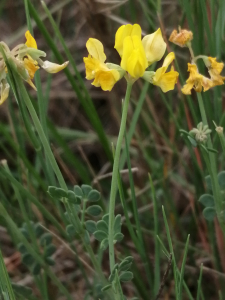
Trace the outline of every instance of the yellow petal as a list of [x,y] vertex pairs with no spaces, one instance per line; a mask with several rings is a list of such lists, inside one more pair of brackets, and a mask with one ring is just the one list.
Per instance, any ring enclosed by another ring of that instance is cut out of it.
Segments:
[[29,55],[28,58],[24,58],[24,65],[29,74],[29,76],[32,80],[34,77],[35,72],[39,69],[37,61],[33,60]]
[[[161,76],[157,76],[157,69],[156,74],[153,78],[153,84],[159,86],[162,90],[164,93],[170,90],[173,90],[176,83],[177,83],[177,79],[179,75],[179,73],[173,70],[167,73],[165,73],[160,70],[159,71],[161,74]],[[163,67],[159,69],[162,69],[166,67]]]
[[41,66],[43,69],[49,73],[56,73],[62,70],[67,67],[67,66],[69,63],[69,61],[66,62],[60,65],[58,64],[47,61],[44,61],[44,62]]
[[98,68],[99,68],[100,62],[100,61],[94,58],[89,55],[88,57],[84,57],[83,59],[85,64],[86,72],[86,79],[90,80],[95,78],[95,73]]
[[208,78],[203,76],[202,85],[202,86],[204,90],[204,92],[208,90],[214,86],[215,86],[215,83],[211,80]]
[[191,89],[193,88],[194,83],[192,84],[193,83],[189,83],[185,84],[181,90],[183,94],[188,95],[192,94],[191,93]]
[[130,24],[126,24],[128,25],[123,25],[117,30],[115,38],[115,45],[114,47],[118,52],[121,57],[123,54],[124,41],[126,37],[135,35],[139,37],[141,40],[141,29],[140,25],[136,24],[132,25]]
[[103,91],[111,91],[116,82],[120,79],[120,75],[118,71],[116,70],[105,69],[103,70],[98,70],[96,73],[95,79],[93,83],[91,84],[97,87],[101,87]]
[[98,40],[93,38],[89,38],[89,39],[86,44],[87,49],[90,55],[94,58],[100,61],[101,62],[105,62],[106,58],[106,56],[104,52],[104,48],[102,43]]
[[123,54],[121,62],[121,67],[125,70],[134,78],[138,78],[142,76],[143,76],[144,72],[148,65],[144,50],[140,37],[136,36],[130,36],[126,37],[124,41],[124,45]]
[[27,47],[33,48],[37,49],[37,44],[35,40],[29,31],[26,31],[25,36],[27,40],[25,44],[27,45]]
[[4,103],[7,98],[8,98],[9,92],[10,87],[8,83],[5,83],[1,82],[0,85],[0,93],[1,91],[0,97],[1,95],[0,101],[0,105]]
[[162,67],[166,67],[167,70],[168,67],[172,62],[175,58],[175,56],[174,52],[170,52],[166,57],[164,60],[163,65]]
[[216,59],[217,58],[208,57],[209,63],[210,63],[209,68],[210,69],[215,69],[219,74],[221,73],[224,66],[224,64],[222,63],[217,62]]
[[152,63],[160,60],[164,54],[166,49],[166,44],[163,39],[160,27],[157,31],[151,34],[145,36],[142,40],[142,41],[146,55],[148,62],[149,65],[152,64]]

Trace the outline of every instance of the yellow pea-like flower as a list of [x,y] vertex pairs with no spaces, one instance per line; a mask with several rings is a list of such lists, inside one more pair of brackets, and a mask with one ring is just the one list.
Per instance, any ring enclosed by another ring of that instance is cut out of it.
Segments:
[[165,52],[166,48],[166,44],[163,39],[160,27],[158,30],[151,34],[147,35],[142,39],[142,43],[145,51],[148,62],[149,66],[150,65],[154,62],[161,60]]
[[156,85],[160,87],[164,93],[170,90],[173,90],[178,78],[179,74],[178,72],[174,71],[173,66],[170,71],[166,73],[167,70],[172,61],[175,59],[175,56],[173,52],[170,52],[166,57],[164,61],[163,66],[156,70],[155,74],[152,78],[152,84]]
[[186,83],[181,90],[183,94],[189,95],[190,93],[191,95],[191,90],[193,87],[196,91],[197,92],[201,92],[203,87],[203,90],[204,92],[208,90],[212,87],[214,86],[214,84],[212,80],[200,74],[199,73],[196,65],[188,63],[188,72],[190,72],[189,78],[187,79]]
[[222,72],[224,65],[221,61],[220,63],[216,61],[216,58],[209,57],[203,56],[203,60],[205,64],[208,69],[208,71],[210,75],[212,82],[213,80],[214,86],[221,85],[225,84],[224,83],[225,77],[224,77],[219,74]]
[[137,78],[142,77],[144,73],[146,68],[148,67],[148,63],[147,60],[141,40],[137,35],[132,35],[134,36],[127,36],[124,40],[123,53],[121,63],[121,67],[129,73],[133,78]]
[[95,79],[91,84],[97,87],[101,87],[105,91],[111,91],[116,82],[122,78],[124,74],[124,72],[119,66],[111,64],[112,68],[110,68],[105,64],[106,56],[104,52],[104,48],[102,44],[98,39],[90,38],[86,44],[87,49],[89,53],[88,57],[84,57],[84,61],[86,70],[86,79],[90,80]]

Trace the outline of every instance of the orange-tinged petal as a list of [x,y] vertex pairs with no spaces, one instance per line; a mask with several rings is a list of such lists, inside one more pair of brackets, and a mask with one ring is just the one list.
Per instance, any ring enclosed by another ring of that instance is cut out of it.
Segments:
[[32,48],[37,49],[37,44],[35,40],[31,34],[29,30],[27,32],[26,30],[25,36],[27,40],[25,44],[28,45],[26,46]]
[[169,41],[170,41],[177,45],[181,47],[185,47],[189,41],[191,41],[193,38],[193,33],[190,31],[183,29],[185,30],[180,30],[179,34],[177,31],[178,30],[173,30],[173,31],[170,36]]

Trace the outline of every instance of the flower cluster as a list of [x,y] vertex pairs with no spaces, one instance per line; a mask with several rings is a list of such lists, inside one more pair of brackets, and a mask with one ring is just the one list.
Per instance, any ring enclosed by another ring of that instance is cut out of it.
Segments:
[[[202,55],[195,57],[192,50],[191,45],[191,40],[193,39],[193,35],[191,31],[179,29],[179,34],[175,29],[171,34],[169,40],[175,44],[181,47],[188,47],[190,51],[192,59],[191,63],[188,63],[188,71],[190,74],[184,86],[181,90],[184,94],[188,95],[191,94],[191,89],[194,88],[197,92],[206,91],[215,86],[224,84],[225,77],[220,75],[224,66],[224,64],[216,61],[216,58],[209,57]],[[210,78],[206,77],[199,73],[196,63],[197,59],[202,59],[206,67],[207,67]]]
[[84,61],[86,69],[86,78],[90,80],[95,79],[92,83],[95,87],[100,87],[104,90],[110,91],[118,80],[125,76],[127,78],[134,81],[141,77],[153,84],[159,86],[163,92],[166,92],[174,89],[179,74],[171,68],[170,72],[166,72],[169,66],[175,57],[174,53],[172,52],[167,55],[161,68],[157,69],[156,72],[150,71],[146,71],[147,68],[155,62],[161,60],[166,50],[166,44],[163,39],[160,28],[152,34],[146,35],[142,40],[141,35],[141,27],[137,24],[133,25],[129,24],[121,26],[117,31],[115,38],[115,47],[121,58],[120,66],[110,63],[105,63],[106,57],[102,43],[96,39],[90,38],[87,42],[86,46],[89,54],[88,57],[84,57]]
[[28,30],[25,34],[26,39],[26,43],[18,45],[10,51],[9,47],[3,42],[0,42],[0,51],[1,49],[0,58],[0,104],[2,104],[8,97],[10,87],[6,79],[6,75],[8,71],[7,66],[5,59],[12,70],[17,72],[30,86],[36,90],[34,83],[32,81],[34,77],[36,71],[41,67],[46,71],[50,73],[56,73],[60,71],[66,67],[69,62],[66,62],[61,65],[56,64],[48,61],[44,61],[39,57],[45,57],[46,53],[40,50],[38,50],[36,41]]
[[194,128],[188,133],[195,138],[196,142],[200,143],[204,143],[206,142],[208,138],[210,133],[212,132],[211,129],[208,128],[208,125],[203,125],[203,124],[201,121],[197,126],[197,128]]

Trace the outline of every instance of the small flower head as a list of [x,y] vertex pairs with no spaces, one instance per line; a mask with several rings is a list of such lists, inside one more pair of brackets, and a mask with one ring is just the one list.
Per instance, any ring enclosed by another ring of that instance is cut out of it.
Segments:
[[155,32],[151,34],[147,35],[141,40],[141,27],[137,24],[133,25],[129,24],[122,26],[117,30],[115,44],[115,48],[118,52],[122,59],[121,62],[121,67],[130,74],[132,78],[136,79],[143,76],[145,71],[148,66],[155,62],[160,60],[164,54],[166,49],[166,44],[163,40],[161,30],[159,29]]
[[205,64],[208,69],[208,71],[210,75],[212,82],[213,80],[214,86],[219,85],[225,84],[224,83],[225,77],[221,76],[220,73],[221,73],[224,66],[224,65],[222,62],[220,63],[216,61],[216,58],[209,57],[203,56],[203,60]]
[[181,30],[181,28],[178,33],[177,30],[173,30],[173,31],[170,36],[169,41],[170,41],[177,45],[181,47],[185,47],[193,38],[193,33],[190,31],[183,29],[185,30]]
[[0,42],[2,48],[4,53],[0,59],[0,85],[1,97],[0,104],[2,104],[8,96],[9,86],[5,80],[6,76],[7,68],[6,63],[3,59],[7,59],[8,64],[11,69],[19,74],[23,80],[25,80],[31,86],[36,90],[36,88],[32,80],[37,70],[41,67],[47,71],[51,73],[55,73],[65,68],[68,64],[68,62],[61,65],[55,64],[47,61],[43,61],[39,58],[47,55],[42,51],[37,48],[37,44],[35,40],[29,31],[25,32],[26,41],[24,44],[20,44],[10,51],[8,47],[4,42]]
[[84,61],[86,70],[86,78],[89,80],[95,79],[91,84],[97,87],[101,87],[105,91],[111,91],[116,82],[122,78],[124,74],[120,67],[116,65],[112,65],[108,66],[105,63],[106,57],[102,43],[96,39],[90,38],[86,44],[87,49],[89,53],[88,57],[84,57]]
[[193,136],[195,138],[196,142],[201,143],[205,143],[208,139],[208,137],[211,132],[211,131],[208,127],[208,125],[203,125],[203,124],[201,121],[197,126],[197,128],[194,128],[189,132],[191,136]]
[[213,81],[208,78],[203,76],[204,75],[199,74],[197,67],[195,64],[189,64],[188,62],[188,70],[190,73],[189,77],[186,82],[186,83],[181,90],[182,92],[182,93],[187,95],[191,94],[191,90],[193,87],[196,91],[197,92],[201,92],[203,87],[204,92],[214,86]]
[[84,61],[86,70],[86,78],[90,80],[94,79],[92,84],[96,86],[100,86],[105,90],[111,90],[115,83],[124,76],[132,82],[141,77],[155,85],[158,85],[165,92],[173,89],[175,84],[177,81],[178,73],[171,69],[171,71],[167,73],[166,72],[169,65],[174,58],[174,53],[166,58],[162,67],[155,72],[146,70],[152,63],[160,60],[164,54],[166,49],[166,44],[163,39],[162,34],[160,29],[151,34],[147,35],[141,40],[141,27],[137,24],[133,25],[129,24],[127,25],[122,25],[117,31],[115,37],[115,45],[114,47],[118,52],[121,58],[120,66],[109,63],[105,63],[106,58],[102,44],[97,39],[89,39],[86,45],[89,53],[89,57],[84,57]]
[[165,59],[162,67],[156,70],[155,74],[152,79],[152,84],[156,85],[160,87],[164,93],[170,90],[173,90],[178,78],[179,74],[178,72],[174,71],[173,67],[172,66],[170,71],[166,73],[167,70],[172,61],[175,59],[175,56],[173,52],[172,52],[168,54]]

